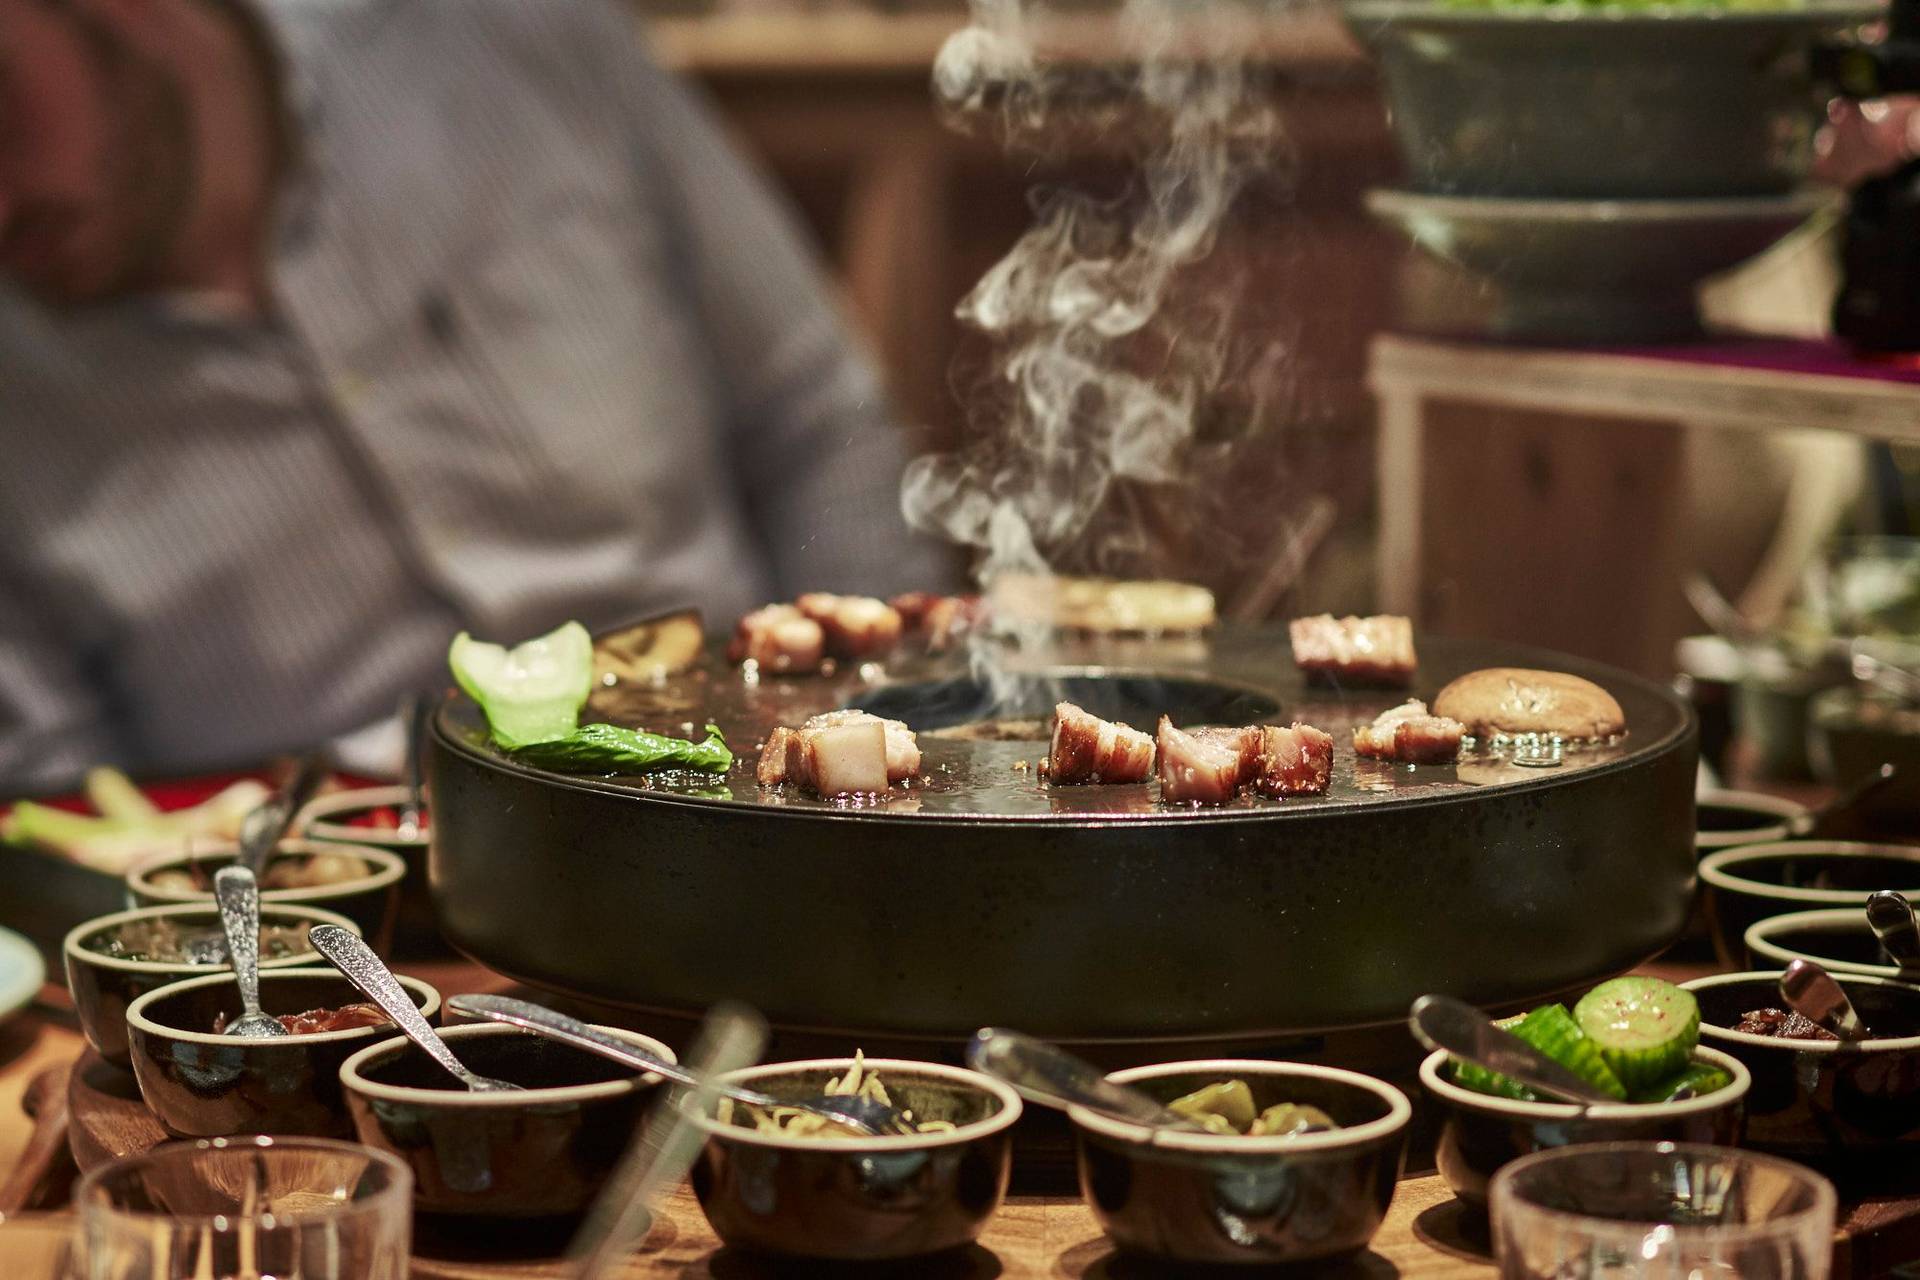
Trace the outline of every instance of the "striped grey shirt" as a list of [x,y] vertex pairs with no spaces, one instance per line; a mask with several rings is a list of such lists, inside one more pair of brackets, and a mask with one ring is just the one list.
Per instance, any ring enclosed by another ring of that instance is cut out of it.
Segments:
[[516,640],[576,616],[591,624],[693,603],[721,626],[746,607],[809,588],[882,592],[933,581],[940,557],[907,537],[897,506],[902,442],[785,213],[730,152],[703,106],[641,53],[628,16],[609,0],[268,0],[303,154],[281,204],[270,319],[242,322],[161,297],[59,313],[0,292],[0,729],[0,781],[10,788],[59,786],[96,760],[159,772],[203,768],[296,748],[387,716],[404,688],[443,680],[445,645],[456,628]]

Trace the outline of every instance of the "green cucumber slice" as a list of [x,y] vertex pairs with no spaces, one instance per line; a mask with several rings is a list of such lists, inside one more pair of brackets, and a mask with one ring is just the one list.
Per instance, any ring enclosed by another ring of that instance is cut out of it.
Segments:
[[1564,1005],[1553,1004],[1534,1009],[1512,1031],[1515,1035],[1571,1071],[1582,1080],[1612,1097],[1625,1101],[1628,1091],[1605,1061],[1598,1049],[1582,1031]]
[[1576,1004],[1572,1017],[1619,1081],[1630,1092],[1637,1093],[1687,1068],[1699,1038],[1699,1009],[1693,994],[1659,978],[1627,976],[1599,984]]
[[1635,1093],[1632,1099],[1635,1103],[1656,1103],[1670,1101],[1682,1089],[1690,1089],[1693,1096],[1705,1095],[1726,1087],[1732,1083],[1732,1076],[1727,1071],[1710,1063],[1694,1062],[1681,1071]]

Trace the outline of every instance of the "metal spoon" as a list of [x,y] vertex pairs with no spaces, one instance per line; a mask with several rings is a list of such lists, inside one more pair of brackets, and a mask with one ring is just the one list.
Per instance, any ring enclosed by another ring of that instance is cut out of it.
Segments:
[[1683,591],[1694,610],[1715,634],[1738,649],[1746,649],[1764,642],[1764,633],[1747,619],[1704,571],[1693,571],[1683,581]]
[[267,862],[296,814],[311,800],[329,772],[325,757],[319,753],[312,753],[301,760],[290,782],[247,815],[242,824],[240,840],[240,864],[251,870],[257,878],[263,873]]
[[309,931],[310,944],[355,986],[384,1011],[397,1027],[432,1059],[474,1092],[517,1090],[522,1086],[478,1075],[461,1063],[422,1015],[405,988],[364,942],[346,929],[333,925],[314,925]]
[[1869,896],[1866,912],[1869,925],[1884,949],[1902,970],[1920,969],[1920,925],[1908,900],[1899,891],[1881,890]]
[[1025,1098],[1045,1106],[1063,1110],[1075,1105],[1133,1124],[1189,1132],[1208,1132],[1204,1127],[1166,1108],[1162,1103],[1136,1088],[1108,1081],[1101,1069],[1043,1040],[1010,1029],[989,1027],[978,1031],[966,1051],[967,1062],[975,1069],[1002,1079]]
[[215,894],[227,944],[228,956],[234,972],[243,1008],[242,1015],[225,1027],[223,1034],[230,1036],[274,1037],[290,1034],[277,1018],[262,1011],[259,994],[259,939],[260,921],[258,888],[254,873],[246,866],[232,865],[221,868],[215,875]]
[[[689,1087],[699,1087],[703,1082],[690,1069],[655,1056],[632,1042],[608,1034],[578,1019],[527,1001],[497,995],[465,994],[452,997],[448,1003],[453,1012],[509,1024],[573,1045],[635,1069],[652,1072]],[[915,1133],[896,1111],[872,1099],[824,1094],[805,1100],[782,1099],[735,1085],[708,1081],[713,1094],[764,1109],[783,1107],[813,1114],[866,1136]]]
[[1426,1048],[1444,1050],[1454,1057],[1508,1077],[1540,1093],[1587,1105],[1619,1105],[1622,1100],[1605,1094],[1524,1041],[1501,1028],[1472,1005],[1444,995],[1424,995],[1414,1002],[1409,1019],[1413,1034]]
[[425,806],[421,756],[433,709],[433,703],[429,698],[416,694],[409,697],[403,709],[403,718],[407,733],[403,771],[403,781],[408,793],[399,811],[395,836],[400,840],[410,842],[420,839]]
[[1861,1041],[1869,1038],[1869,1033],[1843,989],[1821,965],[1804,959],[1796,959],[1789,964],[1779,980],[1779,993],[1789,1007],[1806,1019],[1831,1032],[1843,1041]]

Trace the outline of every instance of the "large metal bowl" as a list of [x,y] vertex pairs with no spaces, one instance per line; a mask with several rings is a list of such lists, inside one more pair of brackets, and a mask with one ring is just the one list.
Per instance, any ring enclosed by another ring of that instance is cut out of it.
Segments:
[[1811,73],[1811,51],[1816,42],[1844,34],[1885,13],[1882,5],[1830,0],[1763,8],[1520,3],[1488,8],[1433,0],[1346,0],[1342,11],[1351,28],[1375,52],[1385,77],[1393,127],[1413,189],[1443,194],[1605,199],[1751,196],[1789,193],[1808,178],[1824,98]]
[[[963,667],[908,664],[884,678],[773,679],[754,686],[714,660],[664,687],[629,690],[596,706],[596,714],[674,731],[710,712],[744,758],[719,785],[562,777],[514,764],[488,744],[475,708],[458,698],[439,712],[430,757],[435,819],[429,871],[440,921],[451,941],[483,962],[525,982],[673,1016],[730,996],[753,1002],[783,1029],[952,1042],[991,1022],[1078,1042],[1264,1038],[1393,1022],[1426,990],[1495,1003],[1531,998],[1630,967],[1664,947],[1682,928],[1693,886],[1692,811],[1695,733],[1689,710],[1668,689],[1607,667],[1512,646],[1422,638],[1419,691],[1427,696],[1458,673],[1490,665],[1547,666],[1595,678],[1622,702],[1631,731],[1618,745],[1570,753],[1559,767],[1529,768],[1483,752],[1453,766],[1393,767],[1355,761],[1345,728],[1400,700],[1400,694],[1303,690],[1279,628],[1224,630],[1207,642],[1095,646],[1063,661],[1067,691],[1102,712],[1167,708],[1184,720],[1304,718],[1336,732],[1342,742],[1330,795],[1286,802],[1247,801],[1216,811],[1164,811],[1148,786],[1047,789],[1016,765],[1044,753],[1044,742],[954,740],[924,731],[975,716]],[[759,791],[751,757],[770,726],[841,704],[871,705],[918,721],[930,785],[878,807],[854,808]]]

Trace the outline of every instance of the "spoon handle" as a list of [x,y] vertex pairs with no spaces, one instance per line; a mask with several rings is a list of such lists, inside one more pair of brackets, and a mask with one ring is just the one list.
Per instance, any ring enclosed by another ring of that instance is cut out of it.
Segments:
[[975,1069],[1004,1080],[1025,1098],[1060,1110],[1075,1104],[1136,1124],[1192,1130],[1199,1128],[1140,1091],[1107,1081],[1103,1072],[1096,1066],[1039,1039],[1013,1030],[992,1027],[979,1030],[966,1052],[969,1064]]
[[215,875],[215,894],[228,948],[229,960],[237,981],[243,1007],[242,1016],[247,1017],[261,1013],[259,986],[259,935],[260,923],[258,886],[254,873],[244,865],[223,866]]
[[1866,912],[1868,923],[1881,945],[1902,970],[1920,967],[1920,927],[1910,903],[1903,894],[1892,890],[1880,890],[1869,896]]
[[397,1027],[444,1069],[474,1090],[482,1089],[486,1084],[459,1061],[422,1015],[411,996],[365,942],[347,930],[335,925],[314,925],[309,932],[310,945],[337,968],[355,986],[384,1011]]
[[1797,958],[1787,966],[1778,983],[1781,996],[1788,1006],[1815,1024],[1826,1029],[1843,1041],[1855,1042],[1868,1038],[1867,1031],[1845,992],[1829,973],[1819,964]]
[[403,763],[403,781],[406,788],[406,795],[399,813],[398,829],[403,839],[418,839],[425,806],[421,758],[434,709],[433,700],[417,693],[409,696],[403,708],[403,716],[406,732],[405,757]]

